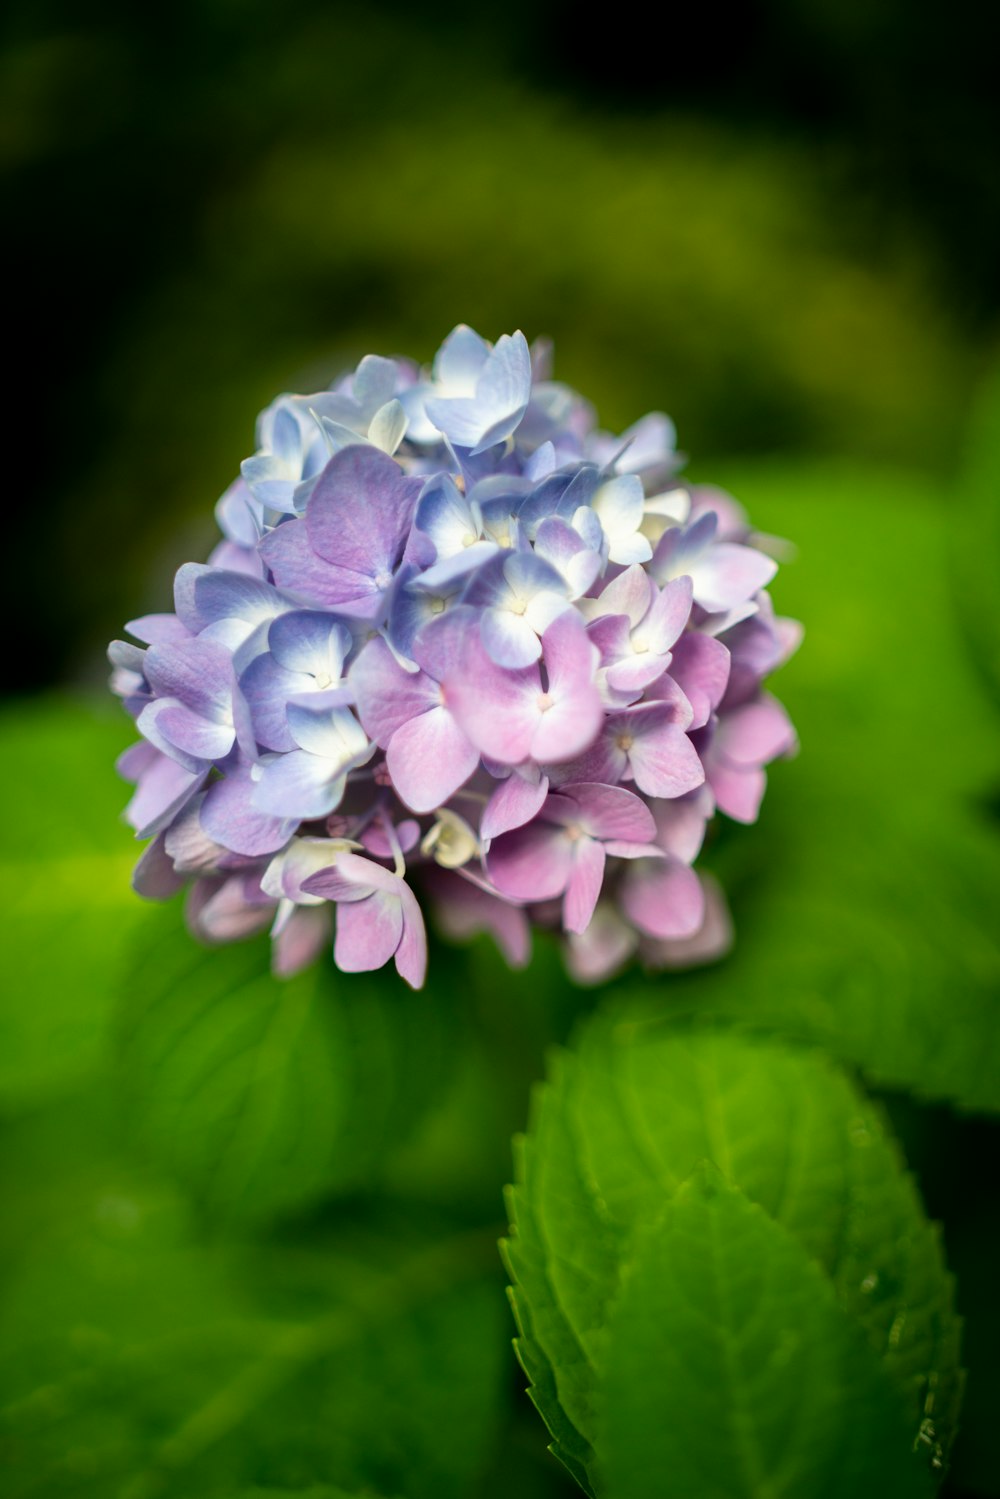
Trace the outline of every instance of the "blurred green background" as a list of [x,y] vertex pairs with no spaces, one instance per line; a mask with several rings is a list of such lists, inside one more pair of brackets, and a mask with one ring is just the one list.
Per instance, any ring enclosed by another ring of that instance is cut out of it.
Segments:
[[[777,687],[803,732],[801,760],[776,770],[758,829],[723,833],[714,854],[733,893],[742,968],[646,985],[649,1002],[726,1008],[737,985],[766,1024],[824,1041],[875,1086],[890,1111],[958,1279],[971,1381],[948,1497],[1000,1494],[995,1435],[997,1091],[995,924],[1000,538],[1000,192],[995,7],[766,0],[661,14],[662,41],[632,15],[608,10],[599,27],[565,2],[514,0],[502,9],[216,0],[157,8],[14,1],[1,24],[0,127],[16,341],[6,599],[11,609],[0,742],[11,799],[1,863],[14,942],[0,1027],[7,1233],[0,1254],[17,1363],[0,1397],[28,1418],[6,1441],[18,1495],[156,1496],[193,1462],[187,1496],[310,1490],[325,1466],[298,1431],[293,1476],[261,1437],[252,1462],[225,1456],[239,1426],[211,1403],[217,1369],[267,1408],[269,1376],[239,1352],[307,1300],[356,1308],[398,1281],[385,1244],[421,1243],[446,1223],[492,1287],[510,1145],[546,1051],[596,999],[571,990],[548,953],[514,986],[485,951],[433,955],[431,992],[418,1000],[379,980],[336,992],[335,1037],[260,1061],[272,1000],[256,948],[205,961],[177,937],[178,915],[144,912],[126,885],[133,849],[114,815],[126,796],[108,767],[129,729],[101,699],[104,644],[127,618],[166,605],[173,568],[212,546],[212,504],[253,446],[253,415],[280,389],[317,388],[367,350],[429,358],[453,323],[555,338],[557,375],[585,392],[614,431],[652,407],[672,414],[695,477],[728,484],[762,528],[791,536],[800,551],[775,584],[777,606],[806,620],[806,647]],[[451,1349],[450,1381],[412,1419],[410,1454],[443,1422],[482,1433],[467,1471],[428,1469],[410,1494],[567,1492],[507,1357],[503,1305],[475,1285],[410,1334],[412,1361]],[[796,956],[752,934],[787,897],[790,877],[811,894]],[[392,1452],[367,1469],[338,1436],[337,1463],[385,1499],[404,1490]],[[191,1338],[162,1392],[142,1376],[144,1351],[177,1327]],[[375,1348],[360,1377],[410,1411],[409,1385]],[[489,1376],[507,1393],[502,1415],[483,1415],[472,1387]],[[224,997],[237,996],[232,1068],[214,1066],[227,1044]],[[182,1388],[209,1417],[176,1436]]]

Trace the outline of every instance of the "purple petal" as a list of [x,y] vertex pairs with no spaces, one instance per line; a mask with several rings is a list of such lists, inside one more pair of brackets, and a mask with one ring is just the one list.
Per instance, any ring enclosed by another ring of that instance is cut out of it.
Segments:
[[607,584],[597,600],[598,617],[609,615],[624,615],[628,617],[631,626],[635,627],[648,614],[653,596],[653,584],[641,565],[635,562]]
[[692,601],[692,584],[689,577],[682,577],[666,584],[656,597],[648,612],[634,633],[633,645],[636,650],[644,648],[662,654],[670,650],[681,634],[690,616]]
[[[160,752],[152,751],[155,758],[147,762],[141,771],[136,789],[125,811],[125,818],[136,831],[136,837],[142,839],[153,836],[167,826],[204,782],[208,773],[207,768],[191,772]],[[135,763],[137,756],[132,756],[130,763]],[[123,756],[119,763],[120,768],[125,762]]]
[[334,455],[319,478],[306,509],[306,525],[311,545],[317,554],[341,570],[369,578],[377,589],[385,589],[400,562],[423,480],[404,476],[398,464],[374,446],[351,446]]
[[176,643],[191,638],[191,633],[176,614],[148,614],[126,623],[125,629],[139,640],[151,645],[159,644]]
[[442,693],[437,683],[424,673],[409,673],[400,665],[384,640],[377,636],[365,645],[350,669],[348,680],[356,695],[359,716],[367,734],[384,750],[401,725],[441,703]]
[[372,587],[371,582],[355,574],[347,578],[316,554],[311,545],[304,520],[293,520],[281,524],[263,538],[259,545],[260,553],[278,585],[298,597],[321,605],[337,605]]
[[636,736],[628,752],[630,764],[635,782],[639,790],[651,796],[668,798],[685,794],[703,783],[705,778],[704,768],[691,740],[680,726],[672,722],[661,722],[644,728]]
[[755,822],[766,787],[766,773],[760,769],[737,769],[714,759],[709,767],[708,778],[713,794],[720,810],[736,821],[748,824]]
[[479,832],[482,839],[491,839],[522,826],[531,821],[545,801],[549,787],[548,779],[543,775],[536,781],[532,781],[515,772],[504,780],[500,781],[491,795],[482,816]]
[[463,647],[461,665],[448,672],[443,679],[444,700],[471,741],[481,752],[500,764],[515,765],[529,758],[533,739],[541,718],[541,685],[537,665],[509,671],[493,662],[475,634],[466,638]]
[[178,874],[164,844],[164,836],[162,832],[145,848],[133,872],[132,885],[137,893],[147,899],[164,900],[173,896],[185,883],[183,876]]
[[692,937],[661,941],[645,940],[642,945],[642,955],[651,966],[679,968],[712,961],[724,955],[731,948],[733,937],[732,923],[724,897],[717,883],[708,876],[702,876],[705,900],[705,914],[701,928]]
[[729,679],[730,665],[730,653],[722,642],[696,631],[687,631],[680,639],[673,650],[669,674],[683,691],[693,710],[693,717],[690,727],[696,729],[705,725],[721,701]]
[[531,945],[530,925],[524,910],[482,890],[460,876],[443,871],[436,872],[427,882],[435,899],[435,912],[437,924],[445,935],[454,940],[466,940],[484,931],[492,936],[511,967],[522,968],[529,962]]
[[242,765],[209,787],[201,812],[202,828],[210,838],[235,853],[258,856],[276,852],[286,844],[297,826],[296,820],[272,816],[256,810],[250,803],[254,787],[247,765]]
[[364,972],[379,969],[394,956],[403,934],[403,917],[401,903],[397,895],[377,890],[363,899],[338,905],[334,954],[335,963],[343,972]]
[[417,813],[429,812],[443,804],[472,775],[479,763],[479,753],[445,706],[438,706],[402,725],[393,735],[388,746],[386,764],[395,789],[403,802]]
[[566,930],[578,934],[583,932],[590,922],[602,888],[606,856],[603,844],[591,838],[580,838],[576,844],[572,871],[564,898],[563,919]]
[[288,727],[287,712],[288,699],[296,692],[302,691],[312,684],[312,679],[303,673],[285,670],[268,652],[254,658],[240,677],[240,686],[249,710],[253,732],[257,742],[272,751],[285,751],[296,748]]
[[248,898],[246,876],[234,875],[212,890],[212,882],[202,880],[192,893],[198,896],[188,904],[188,920],[196,934],[208,942],[221,943],[245,939],[269,927],[275,910],[273,902]]
[[279,756],[262,767],[259,778],[253,786],[250,798],[251,807],[276,819],[290,819],[295,823],[325,816],[336,808],[343,796],[345,776],[340,768],[326,759],[303,750],[296,750]]
[[403,928],[402,937],[395,954],[395,966],[401,977],[414,989],[421,989],[426,976],[427,958],[427,939],[423,916],[416,898],[405,881],[399,880],[399,895],[403,916]]
[[495,838],[486,857],[487,871],[492,882],[501,893],[522,900],[544,900],[561,895],[569,883],[573,866],[573,845],[561,830],[545,823],[537,821]]
[[579,782],[569,784],[550,796],[541,816],[564,823],[577,823],[592,837],[603,841],[612,839],[643,843],[652,842],[656,833],[655,821],[647,805],[637,796],[624,788],[593,783]]
[[477,630],[479,613],[467,605],[458,605],[446,613],[436,617],[424,626],[413,645],[414,661],[438,683],[445,682],[464,670],[466,653]]
[[[235,733],[231,725],[210,722],[181,703],[171,704],[167,703],[156,715],[156,724],[161,736],[183,752],[198,760],[215,761],[225,758],[235,743]],[[161,705],[149,705],[155,709]]]
[[175,697],[200,716],[216,722],[231,723],[232,692],[235,683],[231,654],[225,647],[211,640],[194,639],[176,643],[151,646],[145,656],[145,676],[158,697]]
[[711,613],[724,612],[751,598],[760,589],[765,587],[777,571],[777,564],[768,556],[752,548],[731,542],[720,542],[710,547],[692,568],[695,598],[700,605]]
[[571,935],[567,943],[566,952],[567,965],[572,976],[579,984],[596,984],[602,982],[624,964],[634,951],[637,944],[636,934],[609,903],[601,903],[584,933]]
[[335,682],[339,679],[344,659],[351,649],[351,632],[328,613],[313,611],[291,611],[273,620],[268,633],[268,648],[278,664],[290,671],[309,674]]
[[663,851],[680,859],[689,864],[696,858],[702,846],[707,822],[714,813],[714,799],[709,788],[705,785],[682,797],[668,800],[657,800],[652,809],[657,828],[657,844]]
[[703,889],[697,875],[682,861],[668,857],[664,860],[639,860],[629,869],[623,882],[621,899],[623,910],[639,931],[650,937],[665,939],[689,938],[699,930],[704,920],[705,902]]
[[231,860],[235,857],[206,835],[200,824],[200,809],[205,796],[199,795],[188,803],[165,832],[165,849],[178,871],[184,874],[215,872],[226,858]]
[[783,708],[775,699],[765,695],[759,700],[724,714],[720,720],[713,748],[735,767],[748,768],[763,765],[794,748],[796,741],[795,732]]
[[484,647],[494,662],[503,667],[516,668],[529,666],[540,658],[542,653],[541,641],[524,616],[515,614],[510,609],[491,607],[482,611],[481,630]]
[[272,970],[278,977],[289,977],[310,965],[330,942],[332,928],[331,913],[328,907],[299,907],[292,914],[280,932],[273,937]]

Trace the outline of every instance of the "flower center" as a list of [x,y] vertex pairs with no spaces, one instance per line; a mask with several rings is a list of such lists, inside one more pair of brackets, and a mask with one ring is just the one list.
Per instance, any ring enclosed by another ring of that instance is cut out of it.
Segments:
[[633,747],[634,741],[634,736],[626,731],[617,736],[616,741],[617,746],[623,751],[627,752]]
[[510,605],[510,611],[516,615],[521,616],[525,614],[527,606],[526,602],[521,599],[514,599]]
[[430,612],[434,615],[439,615],[444,612],[446,605],[446,599],[442,597],[432,597],[429,604]]
[[478,539],[475,533],[471,531],[467,531],[462,537],[462,545],[464,548],[468,548],[474,545]]
[[574,823],[566,826],[565,831],[565,835],[570,842],[575,842],[580,840],[583,835],[583,828],[578,824]]
[[537,704],[539,711],[544,712],[548,711],[553,705],[553,700],[551,695],[547,691],[539,694],[537,700]]

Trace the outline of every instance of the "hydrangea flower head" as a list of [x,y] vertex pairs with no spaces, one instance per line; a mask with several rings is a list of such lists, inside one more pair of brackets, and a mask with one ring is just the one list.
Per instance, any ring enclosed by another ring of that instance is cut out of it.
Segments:
[[598,429],[591,406],[548,376],[548,350],[516,332],[492,344],[462,325],[447,337],[430,369],[372,355],[326,392],[281,396],[258,419],[258,448],[215,508],[223,537],[207,563],[178,570],[173,612],[136,619],[110,648],[114,685],[142,737],[119,762],[136,789],[125,814],[146,846],[134,875],[140,894],[161,899],[188,885],[188,922],[203,940],[223,942],[270,930],[276,971],[285,975],[313,960],[332,939],[335,964],[350,972],[392,963],[414,988],[425,980],[427,908],[457,938],[488,930],[514,966],[527,962],[534,927],[560,931],[571,971],[583,982],[602,979],[635,954],[654,967],[705,959],[726,948],[731,932],[720,891],[693,867],[716,811],[744,823],[756,820],[769,762],[795,749],[793,726],[762,683],[798,644],[799,626],[775,616],[766,588],[777,569],[734,500],[716,490],[681,485],[670,420],[655,412],[617,438]]

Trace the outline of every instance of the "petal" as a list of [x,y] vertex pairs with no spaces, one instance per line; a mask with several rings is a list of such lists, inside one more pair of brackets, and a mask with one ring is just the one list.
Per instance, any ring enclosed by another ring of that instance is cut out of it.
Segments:
[[[624,788],[594,783],[576,782],[560,788],[558,802],[572,805],[558,807],[560,819],[568,818],[578,822],[590,837],[602,840],[612,839],[643,843],[651,842],[655,838],[656,828],[652,814],[641,798]],[[549,800],[550,804],[558,800],[554,794]]]
[[534,734],[542,715],[540,706],[541,686],[537,665],[509,671],[492,661],[475,632],[464,638],[460,660],[445,674],[442,684],[445,702],[468,737],[481,752],[501,764],[516,765],[528,758]]
[[253,787],[248,766],[241,766],[209,787],[200,814],[202,828],[210,838],[235,853],[256,856],[274,853],[288,842],[297,825],[296,820],[273,816],[259,811],[250,804]]
[[448,336],[436,354],[433,366],[433,375],[436,382],[447,387],[455,394],[473,395],[480,375],[490,355],[490,344],[466,324],[459,324]]
[[164,755],[154,752],[156,757],[141,774],[136,789],[125,810],[125,817],[140,839],[151,837],[167,826],[184,806],[200,789],[208,774],[207,768],[192,772]]
[[403,915],[399,896],[383,891],[377,891],[360,900],[338,904],[337,908],[334,959],[338,968],[345,972],[364,972],[379,969],[394,956],[403,934]]
[[199,760],[216,761],[225,758],[235,743],[235,733],[231,724],[214,723],[200,716],[181,703],[149,706],[162,709],[156,715],[156,724],[161,736],[175,747]]
[[287,613],[274,620],[268,632],[268,649],[278,664],[290,671],[328,677],[335,683],[339,678],[344,659],[350,650],[352,642],[350,631],[327,612],[295,610]]
[[126,631],[142,642],[151,645],[173,643],[192,638],[190,631],[175,614],[148,614],[130,621],[125,626]]
[[394,787],[403,802],[415,812],[422,813],[431,811],[442,805],[472,775],[479,763],[479,754],[446,707],[438,706],[401,726],[393,735],[388,746],[386,762]]
[[548,779],[543,775],[537,782],[533,782],[515,772],[504,780],[499,782],[490,797],[481,820],[479,832],[482,839],[491,839],[530,822],[545,801],[549,787]]
[[563,922],[567,931],[579,934],[583,932],[590,923],[602,888],[606,856],[603,844],[591,838],[581,838],[575,846],[575,856],[571,875],[565,894],[563,908]]
[[359,716],[367,733],[384,750],[393,735],[404,723],[440,704],[442,695],[439,686],[427,674],[405,672],[382,637],[376,637],[365,644],[349,671],[348,680],[356,695]]
[[766,773],[761,769],[735,768],[713,759],[709,769],[708,778],[711,789],[720,810],[736,821],[747,824],[755,822],[766,787]]
[[489,879],[501,893],[522,900],[544,900],[561,895],[569,883],[573,866],[572,845],[560,828],[537,821],[495,838],[485,859]]
[[257,742],[272,751],[287,751],[296,747],[288,727],[287,712],[288,699],[295,693],[306,690],[314,680],[304,673],[285,670],[268,652],[254,658],[240,677],[240,686],[249,711],[253,732]]
[[332,457],[317,481],[306,510],[305,524],[312,550],[339,569],[372,578],[380,589],[386,587],[401,559],[423,480],[405,477],[396,461],[370,446],[350,446]]
[[501,667],[516,668],[529,666],[541,657],[542,645],[538,635],[524,616],[516,614],[507,608],[492,607],[484,610],[481,619],[481,634],[484,647],[492,660]]
[[436,923],[444,934],[453,940],[466,940],[484,931],[492,936],[509,965],[514,968],[523,968],[530,959],[531,939],[529,922],[524,910],[478,888],[463,878],[443,871],[428,881],[435,903]]
[[680,859],[668,858],[664,860],[639,860],[629,868],[623,883],[621,897],[622,909],[641,933],[654,938],[677,939],[690,937],[699,930],[704,919],[705,901],[703,888],[696,873]]
[[300,907],[294,911],[280,932],[274,935],[272,965],[274,973],[281,977],[289,977],[305,968],[318,958],[330,941],[332,926],[331,913],[327,907]]
[[635,783],[639,790],[651,796],[667,798],[682,795],[693,790],[705,781],[705,772],[696,750],[684,730],[678,724],[667,722],[636,735],[628,754]]
[[637,564],[633,564],[611,581],[603,590],[595,602],[594,617],[609,615],[626,615],[633,627],[637,626],[649,612],[653,593],[653,585],[643,568]]
[[680,636],[690,616],[693,589],[690,577],[683,577],[669,582],[657,595],[648,612],[633,634],[633,647],[636,651],[649,650],[661,653],[668,652]]
[[637,944],[636,934],[622,919],[609,902],[600,903],[584,933],[571,935],[567,943],[566,956],[567,966],[573,978],[580,984],[597,984],[611,976],[633,953]]
[[425,981],[427,962],[427,940],[423,916],[416,898],[405,881],[399,880],[398,885],[403,918],[403,927],[401,939],[395,953],[395,966],[401,977],[414,989],[420,989]]
[[258,780],[254,783],[250,799],[252,808],[276,818],[286,818],[299,822],[325,816],[334,810],[343,796],[345,777],[340,767],[326,759],[303,750],[296,750],[276,757],[261,768]]
[[796,741],[795,732],[785,711],[776,700],[766,694],[758,700],[721,715],[713,749],[735,767],[748,768],[763,765],[794,748]]
[[235,682],[231,654],[225,647],[209,640],[192,639],[176,643],[151,646],[146,653],[144,670],[147,680],[157,696],[176,698],[200,716],[215,722],[231,723],[232,692]]
[[[349,708],[337,706],[329,710],[318,703],[313,708],[310,695],[305,704],[294,702],[288,708],[289,727],[298,747],[326,760],[342,769],[365,762],[373,751],[365,732]],[[317,699],[326,694],[316,694]]]
[[352,599],[367,583],[357,575],[345,575],[318,556],[311,545],[304,520],[293,520],[279,525],[262,539],[259,545],[259,552],[278,585],[299,597],[319,604],[336,605]]
[[724,955],[732,947],[733,935],[732,923],[723,893],[717,883],[708,876],[702,876],[705,901],[705,914],[700,930],[690,937],[663,941],[643,941],[642,956],[651,966],[679,968],[712,961]]
[[162,900],[171,898],[185,883],[184,877],[176,872],[172,860],[164,847],[164,837],[161,832],[144,850],[133,872],[132,885],[137,893],[147,899]]
[[735,543],[721,542],[710,547],[691,568],[695,599],[703,608],[713,613],[728,611],[749,599],[772,579],[777,570],[775,561],[755,549]]
[[729,679],[730,669],[730,653],[722,642],[696,631],[688,631],[681,636],[672,653],[670,675],[683,691],[693,710],[691,727],[696,729],[705,725],[721,701]]

